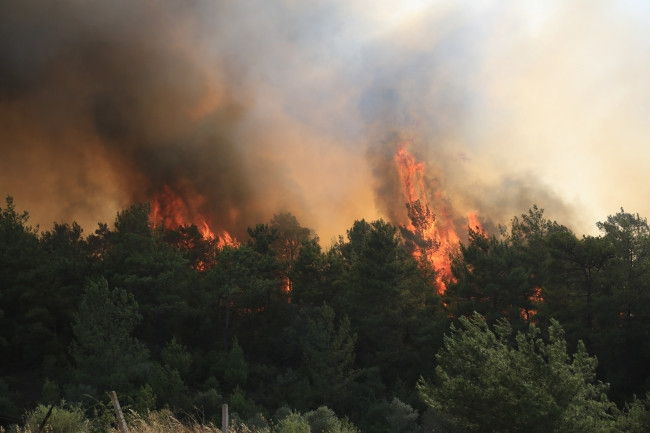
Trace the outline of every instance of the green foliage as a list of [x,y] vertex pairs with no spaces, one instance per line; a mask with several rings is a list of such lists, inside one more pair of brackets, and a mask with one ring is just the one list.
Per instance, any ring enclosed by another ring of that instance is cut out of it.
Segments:
[[147,412],[156,408],[156,396],[153,389],[150,384],[146,383],[138,389],[133,398],[132,409],[136,412],[143,415],[147,413]]
[[100,392],[106,392],[111,390],[124,391],[131,391],[134,385],[142,382],[147,369],[148,352],[132,334],[141,317],[138,311],[138,306],[132,295],[121,289],[109,289],[107,280],[101,279],[89,282],[81,299],[73,327],[75,339],[72,345],[72,354],[76,364],[75,375],[80,383],[90,385]]
[[252,432],[259,433],[270,433],[270,425],[263,414],[259,412],[257,412],[247,419],[246,418],[245,424],[248,429]]
[[229,409],[231,413],[236,414],[242,419],[247,419],[262,411],[262,408],[256,405],[255,402],[250,399],[246,396],[244,391],[241,387],[237,386],[233,391],[229,399]]
[[161,359],[164,365],[179,372],[182,378],[183,377],[187,376],[190,370],[192,359],[191,354],[187,352],[187,347],[179,343],[175,338],[174,337],[164,348],[161,353]]
[[281,213],[273,216],[269,227],[276,233],[277,237],[273,242],[273,246],[282,259],[293,262],[297,257],[301,244],[310,238],[311,234],[311,229],[301,226],[296,217],[290,213]]
[[219,423],[217,417],[221,415],[221,409],[224,399],[215,388],[210,388],[205,391],[199,392],[193,397],[193,405],[199,412],[202,416],[202,419],[209,420],[215,424]]
[[643,400],[635,398],[631,403],[626,404],[625,410],[617,421],[617,427],[619,431],[629,433],[647,433],[650,429],[650,394],[649,392]]
[[291,277],[294,263],[297,258],[302,245],[312,239],[312,234],[310,229],[301,226],[295,216],[290,213],[283,213],[274,215],[271,221],[270,228],[277,236],[273,241],[271,246],[277,253],[282,265],[281,277],[287,281],[287,290],[292,290],[293,283]]
[[233,342],[231,349],[228,355],[224,373],[224,380],[227,385],[233,389],[238,386],[244,386],[248,377],[248,365],[245,360],[243,350],[236,338]]
[[[37,234],[38,230],[27,225],[29,214],[25,211],[21,213],[17,212],[12,197],[7,196],[5,208],[0,207],[0,358],[8,365],[12,365],[19,372],[18,376],[25,376],[32,380],[43,380],[32,376],[33,370],[41,367],[44,352],[50,353],[51,345],[55,345],[56,337],[53,332],[56,326],[52,311],[47,305],[48,297],[44,289],[40,269],[44,262],[44,256],[39,246]],[[20,398],[23,391],[19,391],[14,394]]]
[[109,398],[105,398],[104,400],[96,400],[91,408],[85,410],[88,420],[88,433],[111,433],[114,425],[116,424],[116,417],[113,405]]
[[578,238],[567,228],[544,218],[542,210],[534,206],[527,214],[513,218],[510,230],[502,229],[502,236],[485,238],[481,233],[470,233],[470,241],[454,260],[453,272],[458,280],[449,286],[444,298],[447,308],[456,317],[477,311],[492,323],[505,316],[516,330],[525,329],[527,322],[533,321],[549,327],[552,319],[559,320],[567,333],[567,340],[573,349],[579,340],[584,341],[588,351],[599,358],[597,372],[602,380],[612,383],[610,397],[620,405],[636,394],[642,394],[650,390],[650,344],[647,339],[650,329],[650,230],[646,220],[638,215],[622,211],[597,224],[603,235]]
[[340,429],[341,433],[360,433],[360,431],[356,425],[346,417],[344,417],[344,418],[340,420],[341,425]]
[[148,377],[148,381],[155,396],[158,406],[168,406],[176,410],[186,410],[190,408],[190,401],[187,393],[188,389],[179,372],[175,369],[167,365],[163,366],[154,362]]
[[570,230],[555,233],[549,237],[549,244],[552,258],[549,268],[549,278],[544,288],[544,301],[540,309],[540,315],[544,319],[550,316],[559,320],[574,338],[582,339],[591,347],[596,321],[597,309],[596,301],[602,297],[603,293],[602,276],[608,261],[611,257],[613,250],[604,239],[589,236],[578,239]]
[[[423,400],[434,409],[450,416],[456,424],[471,431],[514,432],[586,432],[611,431],[618,410],[605,396],[606,386],[595,380],[596,359],[587,354],[583,345],[579,345],[577,353],[572,358],[568,355],[563,332],[557,321],[550,324],[548,343],[544,342],[537,327],[531,325],[526,333],[517,333],[513,342],[511,325],[505,321],[499,321],[492,331],[480,315],[476,314],[471,318],[460,317],[461,328],[451,327],[451,334],[445,337],[444,348],[438,353],[437,384],[432,384],[422,379],[418,382],[418,389]],[[506,414],[518,414],[513,417]]]
[[[86,418],[84,412],[81,407],[68,405],[61,401],[61,404],[54,406],[43,431],[54,433],[76,433],[89,431],[89,422]],[[34,410],[27,413],[26,416],[25,427],[32,432],[37,432],[41,424],[45,419],[50,407],[39,404]]]
[[25,344],[34,346],[33,353],[38,353],[40,358],[42,374],[62,384],[69,379],[66,374],[70,369],[69,347],[73,338],[72,325],[77,308],[78,301],[81,297],[92,266],[88,245],[83,236],[83,231],[77,223],[67,224],[54,224],[53,228],[41,235],[40,246],[44,258],[38,269],[40,284],[34,286],[26,302],[33,308],[28,314],[31,318],[32,323],[29,327],[33,332],[32,336],[25,338]]
[[42,399],[43,403],[48,404],[53,404],[57,402],[61,399],[59,388],[57,384],[48,378],[46,378],[42,388]]
[[460,253],[453,258],[452,269],[456,281],[451,283],[444,295],[444,301],[453,316],[470,315],[475,311],[485,316],[489,323],[493,323],[504,316],[517,329],[524,329],[538,310],[540,293],[549,277],[548,265],[552,256],[547,239],[557,233],[567,233],[567,228],[544,218],[543,210],[534,205],[528,213],[512,219],[510,231],[502,227],[500,235],[487,236],[482,232],[470,230],[468,245],[461,245]]
[[[210,276],[216,289],[217,307],[217,316],[221,323],[220,330],[223,349],[228,351],[233,335],[238,335],[240,345],[248,350],[268,351],[271,347],[251,343],[262,341],[273,341],[274,336],[279,334],[290,318],[286,313],[289,308],[288,295],[283,289],[282,267],[271,247],[258,244],[267,236],[257,233],[260,237],[254,242],[234,248],[226,247],[218,252],[216,266],[210,270]],[[273,356],[281,357],[280,351]],[[246,340],[239,336],[244,334]]]
[[269,255],[267,254],[275,255],[276,253],[272,246],[278,238],[278,230],[265,224],[258,224],[253,228],[248,228],[248,233],[250,237],[248,244],[250,246],[258,253],[264,255]]
[[292,282],[292,289],[291,296],[293,302],[305,305],[320,305],[331,300],[331,288],[326,283],[326,279],[329,263],[326,256],[322,251],[317,239],[310,239],[302,242],[297,256],[289,272],[289,277]]
[[346,418],[341,419],[337,417],[334,411],[326,406],[320,406],[315,410],[309,411],[303,415],[303,419],[308,423],[310,431],[316,433],[358,433],[358,430],[356,426]]
[[475,310],[485,315],[491,323],[504,316],[511,321],[520,321],[521,310],[528,311],[533,309],[530,299],[533,294],[533,288],[530,284],[528,275],[531,271],[525,262],[521,262],[521,252],[512,246],[508,240],[499,239],[495,236],[487,237],[478,232],[471,232],[469,244],[461,247],[460,253],[453,261],[453,271],[457,281],[450,283],[444,296],[445,301],[454,315],[470,314]]
[[356,336],[350,334],[350,323],[347,317],[343,317],[337,326],[335,322],[335,311],[326,304],[322,306],[311,310],[308,314],[305,333],[301,339],[301,345],[304,364],[308,370],[316,393],[327,401],[339,401],[343,398],[343,394],[356,374],[353,368],[354,356],[354,347]]
[[291,412],[280,420],[274,430],[275,433],[310,433],[310,425],[307,421],[304,416],[297,412]]
[[341,317],[347,316],[350,320],[350,332],[358,336],[355,348],[355,357],[360,368],[380,367],[369,371],[381,372],[382,376],[377,379],[390,386],[400,382],[414,383],[421,372],[417,366],[430,354],[425,350],[437,337],[438,327],[443,319],[432,280],[426,280],[417,262],[406,251],[400,240],[397,227],[380,220],[369,223],[357,220],[348,232],[348,242],[341,240],[333,249],[329,259],[335,262],[340,259],[341,266],[340,275],[332,283],[334,287],[341,287],[340,295],[332,300],[332,306]]
[[417,421],[419,416],[418,412],[409,405],[403,402],[396,397],[391,401],[386,419],[388,426],[388,431],[391,433],[406,433],[415,431],[417,428]]
[[620,213],[608,217],[606,221],[596,224],[604,234],[603,238],[612,253],[605,266],[606,273],[599,279],[604,293],[596,301],[598,332],[593,335],[594,347],[602,363],[602,369],[606,378],[615,384],[613,391],[620,401],[624,395],[641,394],[650,391],[650,341],[648,337],[650,333],[650,229],[646,219],[636,214],[627,213],[622,208]]
[[[647,431],[648,400],[633,400],[633,394],[644,395],[650,385],[650,229],[642,217],[622,211],[599,224],[602,235],[578,238],[567,228],[547,219],[538,207],[512,220],[511,227],[490,238],[474,231],[452,263],[457,282],[449,285],[442,302],[435,290],[435,272],[426,260],[414,261],[396,227],[383,221],[355,221],[346,236],[324,251],[316,236],[288,213],[275,215],[270,223],[252,226],[248,243],[218,249],[214,242],[201,237],[196,225],[168,230],[152,224],[149,205],[134,205],[118,213],[112,227],[103,223],[87,238],[78,224],[56,224],[43,234],[28,225],[28,212],[17,212],[10,197],[0,211],[0,425],[15,422],[25,408],[65,399],[86,404],[89,431],[107,431],[113,411],[102,409],[106,390],[116,389],[124,407],[137,427],[182,430],[191,415],[217,422],[223,402],[243,419],[231,431],[269,431],[262,415],[284,406],[305,413],[316,407],[333,408],[313,410],[341,431],[357,431],[348,418],[334,418],[334,412],[348,416],[367,433],[476,430],[476,416],[497,431],[563,431],[583,431],[609,425],[613,431]],[[485,317],[492,337],[482,330],[454,348],[456,354],[431,362],[443,344],[443,334],[450,321],[476,310]],[[472,372],[466,382],[436,382],[432,387],[449,393],[447,404],[479,406],[465,415],[438,406],[429,409],[418,397],[415,384],[419,376],[434,378],[437,364],[452,378]],[[177,410],[181,420],[168,415],[147,418],[158,406]],[[612,383],[608,396],[620,405],[620,415],[607,401],[605,388],[593,377]],[[563,325],[567,337],[556,333],[557,321]],[[528,329],[531,321],[544,331]],[[305,427],[296,416],[296,429]]]
[[175,336],[185,342],[191,341],[196,336],[185,324],[196,318],[196,311],[192,311],[187,295],[196,293],[190,285],[195,281],[192,277],[193,270],[180,250],[165,242],[162,230],[154,230],[150,217],[150,206],[146,204],[137,204],[117,214],[114,231],[107,230],[100,233],[99,244],[107,244],[107,249],[103,254],[99,269],[111,286],[119,287],[132,294],[137,302],[142,319],[137,326],[138,337],[148,345],[152,353],[157,353]]
[[214,265],[214,253],[217,241],[214,239],[205,239],[195,224],[187,226],[182,226],[175,229],[166,230],[162,235],[162,240],[180,254],[187,262],[190,268],[204,270]]
[[341,433],[341,422],[333,411],[326,406],[322,406],[317,409],[306,413],[304,416],[310,427],[312,432],[317,433]]

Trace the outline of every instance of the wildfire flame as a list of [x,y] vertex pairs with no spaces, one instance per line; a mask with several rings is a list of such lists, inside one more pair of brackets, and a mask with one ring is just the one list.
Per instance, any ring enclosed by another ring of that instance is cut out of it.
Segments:
[[[532,289],[532,293],[529,297],[529,300],[535,305],[540,303],[544,301],[542,293],[542,287],[535,287]],[[520,316],[525,320],[529,322],[534,321],[534,316],[538,313],[536,308],[528,309],[520,308]]]
[[236,247],[240,245],[240,243],[226,231],[222,231],[218,237],[217,242],[217,246],[219,249],[223,249],[225,247]]
[[186,225],[195,224],[199,230],[204,239],[211,240],[216,240],[217,247],[221,249],[226,246],[238,246],[239,244],[228,232],[224,230],[217,236],[210,227],[204,215],[197,211],[195,203],[189,201],[186,194],[180,194],[168,185],[164,185],[160,191],[153,196],[152,203],[151,219],[154,226],[162,225],[165,229],[175,229]]
[[212,240],[215,239],[215,234],[214,234],[205,220],[202,220],[198,226],[199,230],[204,238]]
[[151,218],[154,226],[162,225],[165,229],[174,229],[184,225],[189,220],[187,208],[181,197],[175,193],[171,187],[164,185],[161,191],[156,194],[151,203]]
[[[427,190],[424,183],[425,175],[425,164],[419,161],[408,151],[407,147],[410,141],[402,141],[399,145],[395,155],[395,159],[398,171],[403,188],[409,220],[408,224],[401,227],[403,233],[412,246],[412,255],[417,258],[425,257],[433,266],[437,273],[436,282],[437,291],[442,294],[446,289],[447,283],[454,280],[451,268],[451,254],[457,250],[460,244],[460,238],[455,230],[451,210],[447,207],[445,197],[441,191],[434,191],[433,197],[437,206],[437,214],[432,211],[427,198]],[[484,233],[480,223],[475,213],[469,213],[468,218],[469,226],[473,229]]]
[[470,212],[467,214],[468,224],[469,228],[474,231],[479,233],[485,237],[487,237],[487,232],[483,229],[478,217],[475,212]]

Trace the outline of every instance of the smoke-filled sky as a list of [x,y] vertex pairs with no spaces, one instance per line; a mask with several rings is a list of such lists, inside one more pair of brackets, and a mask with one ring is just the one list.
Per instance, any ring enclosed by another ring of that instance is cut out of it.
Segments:
[[246,226],[269,221],[273,214],[290,211],[327,241],[345,232],[355,219],[383,217],[400,224],[407,214],[393,157],[399,141],[410,140],[409,150],[424,163],[433,209],[445,206],[459,218],[474,210],[486,225],[505,223],[534,204],[546,209],[547,216],[582,233],[595,233],[595,224],[621,209],[650,217],[650,185],[647,168],[650,161],[650,8],[646,1],[515,1],[241,0],[113,0],[9,0],[0,2],[0,194],[13,196],[19,210],[29,210],[32,222],[47,230],[53,222],[78,221],[90,234],[99,222],[112,222],[117,212],[134,202],[151,200],[167,186],[186,199],[190,215],[204,215],[215,228],[241,234]]

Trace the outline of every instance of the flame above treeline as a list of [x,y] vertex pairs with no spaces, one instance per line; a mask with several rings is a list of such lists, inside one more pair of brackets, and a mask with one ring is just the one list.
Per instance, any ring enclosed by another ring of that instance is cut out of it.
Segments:
[[154,226],[161,226],[165,228],[174,230],[186,226],[195,225],[203,237],[208,240],[215,240],[218,248],[225,246],[236,246],[240,243],[231,236],[227,230],[219,230],[216,235],[206,216],[196,209],[190,204],[195,201],[190,197],[181,195],[173,190],[169,185],[162,185],[159,193],[155,194],[151,199],[151,221]]
[[[408,222],[399,225],[403,236],[411,253],[415,258],[428,260],[436,271],[436,287],[439,293],[444,293],[447,284],[454,279],[451,269],[451,257],[459,248],[461,237],[456,229],[450,202],[445,198],[443,191],[427,189],[425,163],[417,161],[414,155],[408,149],[413,140],[403,140],[398,143],[394,157],[394,169],[398,172],[401,185],[401,197],[404,201],[404,210]],[[205,204],[201,197],[191,195],[188,190],[178,191],[164,183],[151,198],[152,210],[151,217],[153,225],[161,225],[167,229],[174,229],[192,224],[196,225],[204,238],[217,241],[218,247],[238,245],[238,241],[225,229],[213,228],[205,215],[198,209]],[[475,212],[468,212],[467,217],[467,226],[473,230],[485,233]],[[433,197],[433,201],[429,202],[429,196]]]
[[[409,222],[405,225],[401,225],[402,233],[410,246],[413,254],[416,258],[424,258],[430,262],[436,271],[436,286],[439,293],[444,293],[447,284],[454,279],[451,268],[451,257],[459,247],[461,239],[456,229],[449,202],[445,198],[441,190],[428,191],[425,182],[425,164],[416,160],[413,154],[409,153],[408,146],[413,140],[404,140],[399,143],[395,156],[395,161],[403,187],[403,191]],[[483,229],[474,211],[467,214],[468,227],[476,231],[483,232]],[[428,200],[429,194],[433,196],[433,203]]]

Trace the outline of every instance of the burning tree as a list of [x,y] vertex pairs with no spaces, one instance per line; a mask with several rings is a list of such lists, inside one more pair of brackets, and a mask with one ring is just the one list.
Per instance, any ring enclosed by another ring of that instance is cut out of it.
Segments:
[[[460,247],[460,238],[455,229],[452,214],[442,192],[434,190],[435,204],[439,210],[438,215],[432,211],[427,196],[427,189],[425,185],[425,164],[417,161],[407,148],[409,141],[404,141],[399,144],[395,157],[395,161],[402,185],[409,223],[400,225],[400,230],[409,251],[415,258],[423,258],[432,264],[437,273],[436,286],[439,293],[443,293],[446,289],[448,283],[454,279],[451,269],[451,255]],[[468,215],[469,224],[482,232],[478,219],[473,212]]]
[[406,203],[406,207],[408,212],[408,216],[415,230],[412,231],[405,227],[401,227],[402,235],[408,240],[407,244],[410,250],[415,254],[422,252],[430,254],[440,247],[440,242],[435,237],[427,236],[428,232],[435,225],[436,217],[425,202],[424,206],[419,199],[411,203]]

